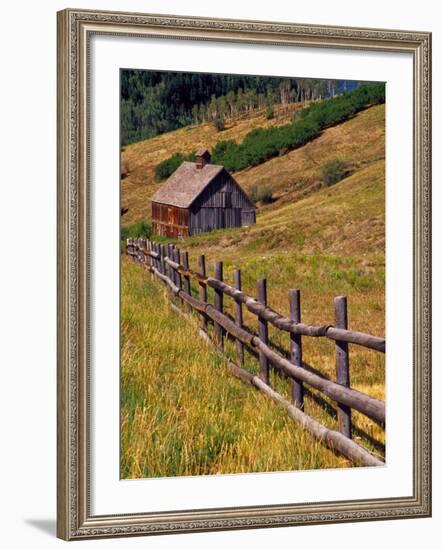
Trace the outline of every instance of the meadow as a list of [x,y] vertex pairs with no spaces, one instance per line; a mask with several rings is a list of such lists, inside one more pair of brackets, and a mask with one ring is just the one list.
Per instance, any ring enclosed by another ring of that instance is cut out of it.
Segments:
[[[197,255],[206,254],[208,274],[212,274],[213,262],[223,260],[225,280],[232,284],[234,269],[241,268],[243,289],[255,296],[257,279],[268,278],[268,305],[286,316],[289,312],[289,288],[301,290],[302,321],[311,324],[334,324],[333,297],[340,295],[348,296],[349,328],[383,337],[385,330],[385,217],[384,105],[375,105],[340,124],[324,130],[317,138],[300,148],[235,173],[236,180],[250,193],[254,185],[271,187],[272,201],[259,205],[256,226],[199,234],[179,243],[180,248],[189,251],[191,267],[197,270]],[[125,478],[349,467],[353,464],[322,446],[287,417],[286,411],[228,372],[227,358],[235,359],[235,346],[227,341],[224,358],[198,336],[198,317],[189,325],[171,307],[163,285],[122,255],[121,454],[121,476]],[[128,164],[128,174],[122,182],[122,204],[129,208],[124,224],[150,224],[150,198],[160,184],[155,180],[155,165],[178,150],[188,155],[194,144],[212,145],[226,132],[239,142],[256,124],[283,125],[294,113],[284,111],[269,122],[261,112],[229,122],[225,131],[218,133],[207,124],[182,129],[124,147],[121,160]],[[351,386],[378,399],[385,399],[385,356],[357,346],[350,346]],[[303,359],[306,366],[335,379],[335,343],[326,339],[303,338]],[[365,417],[353,411],[353,439],[383,459],[385,430]],[[314,391],[306,391],[305,411],[329,427],[337,429],[335,405]],[[327,186],[322,177],[323,165],[339,156],[346,168],[341,180]],[[270,338],[273,344],[288,351],[289,336],[270,327]],[[289,381],[273,373],[270,382],[281,393],[289,398]],[[247,354],[245,368],[257,373],[257,358]],[[257,319],[245,312],[245,326],[256,332]],[[227,311],[233,313],[232,300],[225,300]]]

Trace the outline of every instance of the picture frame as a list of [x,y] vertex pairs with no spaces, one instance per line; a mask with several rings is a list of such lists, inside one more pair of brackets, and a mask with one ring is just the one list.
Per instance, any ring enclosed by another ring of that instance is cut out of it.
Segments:
[[[431,34],[426,32],[305,25],[299,24],[129,13],[68,9],[58,13],[58,167],[58,335],[57,414],[58,418],[57,535],[66,540],[137,535],[147,535],[407,518],[431,516],[431,278]],[[90,101],[91,71],[91,41],[94,36],[119,37],[134,39],[197,41],[202,44],[240,44],[271,47],[312,48],[322,53],[332,49],[349,51],[356,55],[372,52],[410,55],[413,67],[413,142],[411,146],[413,232],[408,240],[413,260],[411,267],[413,286],[411,295],[406,299],[412,311],[413,323],[411,338],[413,343],[411,384],[413,397],[411,435],[413,441],[411,478],[412,492],[404,496],[260,504],[245,506],[201,507],[177,510],[159,508],[149,512],[142,509],[129,513],[96,514],[92,510],[90,444],[94,436],[91,418],[91,352],[94,317],[91,311],[91,237],[96,205],[92,208],[90,151],[96,145],[91,142],[91,105]]]

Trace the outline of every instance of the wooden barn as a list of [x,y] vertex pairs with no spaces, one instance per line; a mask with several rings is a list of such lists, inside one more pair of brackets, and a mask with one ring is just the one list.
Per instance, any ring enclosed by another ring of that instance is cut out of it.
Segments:
[[233,177],[220,165],[211,164],[211,157],[208,149],[200,149],[196,154],[196,162],[183,162],[180,166],[154,195],[152,199],[152,230],[154,235],[161,235],[166,237],[181,238],[216,229],[246,226],[255,223],[255,206]]

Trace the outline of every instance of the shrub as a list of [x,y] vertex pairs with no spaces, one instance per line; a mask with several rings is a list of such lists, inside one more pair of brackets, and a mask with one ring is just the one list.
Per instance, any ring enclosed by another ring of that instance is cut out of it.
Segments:
[[168,178],[185,160],[190,161],[195,161],[195,151],[187,155],[184,155],[180,153],[175,153],[175,154],[156,165],[155,170],[155,179],[158,181],[162,181]]
[[344,178],[346,174],[345,164],[343,160],[339,158],[336,158],[325,163],[322,168],[322,175],[324,183],[328,186],[332,185],[336,183]]
[[265,110],[265,118],[268,120],[273,119],[275,115],[274,109],[273,106],[267,106]]
[[224,119],[218,116],[215,119],[214,117],[213,124],[214,128],[218,131],[223,131],[225,128],[225,124]]
[[268,204],[272,202],[272,190],[269,186],[265,186],[259,190],[259,201],[263,204]]
[[183,154],[177,153],[167,159],[163,161],[156,165],[155,172],[155,178],[160,181],[168,178],[180,165],[184,159]]
[[134,224],[123,226],[121,228],[121,239],[125,240],[128,238],[140,238],[138,237],[146,238],[150,238],[152,230],[151,225],[144,221],[141,221]]
[[262,187],[256,186],[258,185],[253,185],[249,191],[249,196],[252,202],[257,203],[259,202],[263,204],[268,204],[272,202],[272,191],[271,187],[266,185]]

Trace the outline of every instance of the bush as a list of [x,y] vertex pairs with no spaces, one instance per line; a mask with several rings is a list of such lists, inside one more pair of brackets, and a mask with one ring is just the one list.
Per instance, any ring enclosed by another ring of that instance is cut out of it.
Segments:
[[253,203],[257,203],[259,202],[263,204],[268,204],[272,202],[272,189],[268,186],[259,187],[256,185],[254,185],[250,188],[249,195],[250,198]]
[[267,204],[272,203],[272,190],[269,186],[265,186],[260,190],[259,195],[259,201],[263,204]]
[[265,118],[269,120],[274,118],[275,114],[274,109],[272,106],[267,106],[265,110]]
[[225,128],[225,124],[224,119],[218,116],[213,120],[213,125],[216,130],[219,131],[223,131]]
[[175,153],[175,154],[156,165],[155,170],[155,179],[158,181],[162,181],[168,178],[185,160],[190,161],[195,161],[195,151],[187,155],[184,155],[180,153]]
[[121,239],[125,241],[128,238],[150,238],[152,230],[151,225],[144,221],[133,224],[124,226],[121,227]]
[[344,178],[346,174],[345,164],[342,159],[336,158],[325,163],[322,168],[322,175],[324,183],[328,186],[332,185],[336,183]]
[[172,156],[156,165],[155,172],[155,178],[159,181],[165,180],[180,166],[184,159],[183,154],[177,153]]

